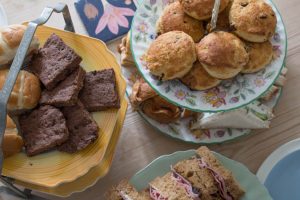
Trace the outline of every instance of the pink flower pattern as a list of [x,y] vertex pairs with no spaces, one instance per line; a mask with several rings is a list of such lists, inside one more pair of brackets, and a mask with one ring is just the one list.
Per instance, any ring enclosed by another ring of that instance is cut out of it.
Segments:
[[104,13],[102,17],[99,21],[95,31],[96,34],[98,34],[104,30],[106,26],[107,26],[110,31],[112,33],[117,35],[119,31],[119,26],[127,28],[129,27],[129,22],[126,16],[132,16],[134,15],[134,11],[128,8],[123,8],[114,6],[109,3],[105,0],[102,0],[103,3]]
[[84,12],[86,16],[89,20],[93,20],[94,19],[98,16],[99,12],[97,8],[92,4],[87,2],[84,6]]

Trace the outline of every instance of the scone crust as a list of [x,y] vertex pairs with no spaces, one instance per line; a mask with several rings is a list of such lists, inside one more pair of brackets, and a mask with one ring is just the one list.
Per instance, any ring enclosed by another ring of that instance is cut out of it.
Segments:
[[191,36],[195,42],[199,42],[200,40],[204,35],[205,31],[203,27],[203,23],[194,18],[191,17],[185,13],[181,5],[178,1],[168,5],[164,10],[157,23],[157,32],[162,34],[171,31],[175,31],[175,30],[184,32]]
[[183,77],[185,75],[189,72],[197,58],[196,59],[196,54],[195,45],[193,40],[190,36],[185,33],[181,31],[172,31],[161,35],[151,44],[144,58],[147,64],[146,66],[150,71],[154,75],[158,76],[161,80],[169,80]]
[[[214,0],[179,0],[185,12],[192,17],[197,19],[199,20],[203,20],[208,19],[212,16],[212,12],[214,5]],[[221,12],[225,9],[229,2],[229,0],[221,0],[221,2],[219,12]]]
[[275,13],[270,5],[261,0],[235,0],[231,8],[229,15],[229,19],[231,26],[235,28],[235,33],[244,39],[251,42],[264,42],[274,35],[277,23],[277,19]]
[[209,34],[203,38],[197,46],[197,53],[198,59],[210,75],[218,79],[226,79],[231,78],[237,75],[243,68],[247,63],[249,59],[249,56],[245,48],[245,44],[236,36],[230,33],[221,31],[215,32]]
[[267,42],[261,43],[253,43],[247,42],[246,44],[249,55],[249,61],[244,67],[242,71],[242,73],[254,73],[259,71],[263,69],[272,61],[273,55],[273,50],[272,45],[268,40]]
[[196,62],[190,72],[180,80],[191,89],[194,90],[206,90],[215,87],[221,83],[221,80],[215,78],[208,74],[208,73],[204,68],[200,62]]

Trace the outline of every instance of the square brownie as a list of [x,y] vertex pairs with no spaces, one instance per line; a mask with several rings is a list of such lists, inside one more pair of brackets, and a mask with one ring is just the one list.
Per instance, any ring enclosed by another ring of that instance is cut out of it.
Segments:
[[70,153],[74,153],[81,150],[85,148],[90,144],[94,142],[98,137],[99,128],[97,124],[88,111],[85,109],[83,104],[82,104],[79,100],[75,106],[63,107],[62,111],[66,119],[67,126],[69,130],[69,137],[67,141],[60,146],[59,145],[58,150]]
[[49,90],[53,89],[59,82],[63,80],[71,73],[78,68],[80,62],[81,62],[82,58],[74,52],[75,51],[65,44],[62,39],[57,36],[56,34],[52,34],[48,39],[44,45],[33,58],[31,64],[26,69],[30,71],[37,75],[45,87]]
[[58,107],[68,106],[72,106],[76,104],[78,100],[78,96],[81,89],[82,89],[85,76],[86,72],[80,67],[76,70],[69,76],[64,80],[57,85],[53,90],[44,90],[41,95],[40,104],[52,105]]
[[102,111],[111,108],[120,108],[120,101],[116,85],[115,73],[113,69],[106,69],[101,71],[94,71],[86,73],[86,75],[83,88],[79,94],[79,98],[84,105],[88,111],[93,112]]
[[19,122],[24,141],[26,152],[28,156],[33,156],[53,148],[56,146],[61,144],[67,140],[69,135],[65,118],[60,110],[52,106],[46,105],[47,106],[42,106],[34,110],[30,113],[21,116]]

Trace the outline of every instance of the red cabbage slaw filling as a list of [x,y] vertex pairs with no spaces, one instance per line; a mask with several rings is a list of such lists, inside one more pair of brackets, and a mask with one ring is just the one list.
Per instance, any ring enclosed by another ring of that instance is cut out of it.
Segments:
[[122,198],[124,200],[134,200],[132,198],[127,195],[124,191],[120,191],[119,194]]
[[191,183],[186,179],[174,170],[172,166],[171,165],[172,177],[180,186],[184,188],[188,195],[190,197],[194,200],[201,200],[200,197],[200,192],[197,188],[193,187]]
[[228,191],[224,180],[222,176],[209,166],[202,158],[198,158],[199,164],[199,165],[201,168],[205,168],[209,170],[213,176],[215,180],[218,184],[218,188],[220,192],[221,197],[226,200],[233,200],[233,198],[229,193],[229,191]]
[[150,185],[149,191],[150,195],[150,197],[154,200],[168,200],[168,198],[162,196],[162,194],[154,187]]

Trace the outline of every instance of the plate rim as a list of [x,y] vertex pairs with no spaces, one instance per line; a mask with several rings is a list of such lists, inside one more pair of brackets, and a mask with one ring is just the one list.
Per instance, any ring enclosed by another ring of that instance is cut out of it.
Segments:
[[280,146],[274,151],[264,160],[262,164],[258,170],[256,174],[261,183],[264,184],[270,173],[275,166],[283,159],[287,156],[294,152],[298,150],[300,150],[300,138],[298,138],[290,141]]
[[[141,116],[143,120],[157,131],[165,135],[166,136],[176,140],[179,141],[185,142],[189,144],[195,144],[206,145],[225,144],[236,141],[240,139],[248,136],[252,134],[255,130],[253,129],[247,129],[247,131],[245,134],[229,139],[225,141],[211,142],[204,142],[198,141],[200,142],[189,140],[183,139],[185,138],[176,137],[176,135],[170,134],[161,130],[157,127],[152,124],[147,118],[144,114],[140,113],[142,112],[139,108],[137,111],[140,116]],[[283,87],[281,86],[278,87],[280,88],[278,97],[277,97],[275,105],[273,109],[277,106],[282,96],[283,92]],[[128,99],[130,96],[127,90],[127,87],[131,87],[127,84],[126,89],[126,95]],[[124,68],[123,65],[122,67]],[[127,80],[126,77],[125,79]]]
[[3,20],[4,24],[2,25],[4,26],[8,25],[8,21],[6,12],[2,4],[0,2],[0,13],[2,11],[4,19]]
[[[130,48],[133,55],[133,59],[135,64],[136,64],[138,70],[147,83],[149,84],[151,88],[163,98],[169,102],[177,106],[190,110],[194,112],[209,112],[213,113],[230,111],[233,110],[241,108],[247,105],[252,103],[257,100],[267,92],[274,84],[276,80],[280,75],[280,73],[284,67],[286,62],[288,45],[287,30],[281,14],[279,11],[278,7],[276,5],[273,0],[269,0],[279,15],[280,19],[281,19],[285,37],[285,47],[283,60],[279,71],[272,83],[267,89],[255,98],[248,102],[235,107],[229,108],[230,109],[207,110],[195,109],[187,106],[181,105],[175,101],[172,100],[168,98],[159,91],[160,90],[155,89],[153,85],[146,79],[144,74],[142,73],[140,68],[141,68],[136,61],[135,52],[133,48],[132,39],[133,32],[131,29],[133,29],[133,25],[138,14],[136,11],[135,14],[132,20],[132,24],[130,31]],[[145,1],[147,0],[140,0],[139,2],[139,6]],[[136,8],[139,9],[139,7]]]

